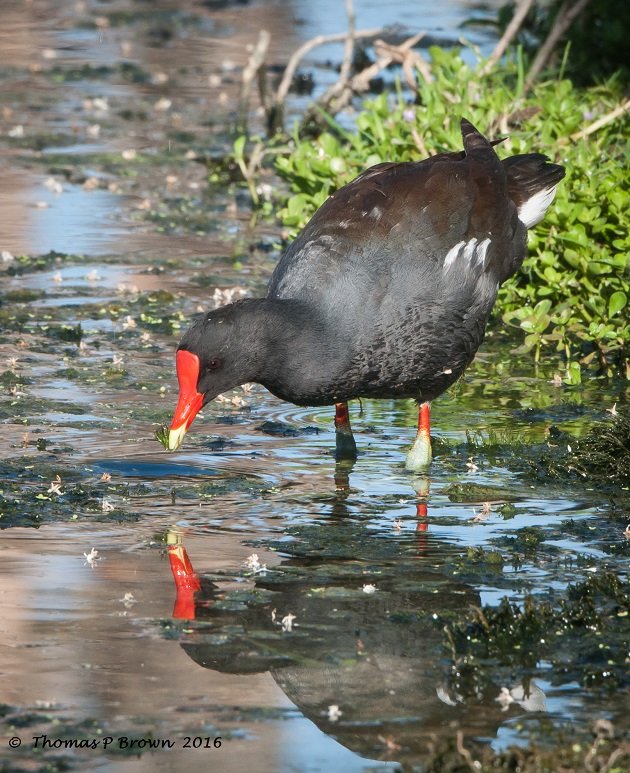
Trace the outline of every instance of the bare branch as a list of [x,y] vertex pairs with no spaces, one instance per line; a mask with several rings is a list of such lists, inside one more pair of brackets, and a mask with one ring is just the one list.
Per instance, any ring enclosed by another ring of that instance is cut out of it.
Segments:
[[340,73],[337,82],[330,87],[321,97],[318,101],[322,104],[328,104],[337,96],[343,94],[348,85],[354,55],[355,37],[355,17],[352,0],[346,0],[346,10],[348,17],[348,30],[344,50],[344,55],[340,69]]
[[258,40],[247,63],[242,73],[242,83],[240,99],[240,121],[242,125],[246,125],[247,121],[247,116],[252,87],[252,84],[265,60],[270,41],[270,35],[268,31],[264,29],[260,31]]
[[525,93],[529,90],[538,76],[549,60],[558,42],[569,28],[575,19],[586,7],[591,0],[577,0],[577,2],[572,2],[572,0],[565,0],[558,12],[553,25],[546,39],[541,47],[540,47],[527,75],[524,87]]
[[411,81],[410,86],[414,91],[417,89],[411,66],[415,64],[429,82],[433,80],[428,64],[412,49],[422,38],[427,33],[421,32],[407,39],[397,47],[378,39],[374,41],[374,49],[377,56],[377,61],[357,74],[346,84],[344,89],[337,98],[325,100],[326,94],[314,105],[307,112],[302,123],[304,125],[315,119],[317,107],[324,107],[329,112],[335,114],[348,104],[354,95],[367,90],[370,82],[377,74],[387,68],[390,64],[399,63],[404,66],[409,63],[406,75]]
[[512,41],[516,36],[535,0],[521,0],[514,14],[503,35],[495,47],[490,56],[479,72],[480,75],[486,75],[500,59],[503,55]]
[[569,136],[571,140],[576,141],[583,139],[597,131],[604,126],[614,121],[626,112],[630,111],[630,98],[612,111],[601,117],[582,130]]
[[[307,41],[294,52],[290,58],[278,88],[276,92],[275,99],[276,104],[280,105],[284,102],[290,88],[293,77],[298,66],[301,61],[311,50],[322,45],[335,42],[341,42],[347,40],[347,33],[336,33],[329,35],[319,35]],[[354,33],[354,40],[375,37],[385,32],[382,28],[380,29],[373,29],[361,30]]]

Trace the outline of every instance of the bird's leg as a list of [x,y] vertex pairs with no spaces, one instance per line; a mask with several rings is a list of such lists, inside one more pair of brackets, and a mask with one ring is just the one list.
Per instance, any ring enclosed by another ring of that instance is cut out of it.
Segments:
[[347,402],[335,403],[335,420],[336,442],[336,450],[335,455],[336,459],[355,459],[357,455],[357,450],[350,423],[348,406]]
[[424,402],[419,407],[418,429],[416,437],[412,447],[409,452],[406,459],[406,469],[413,471],[425,471],[430,467],[432,456],[430,434],[430,402]]

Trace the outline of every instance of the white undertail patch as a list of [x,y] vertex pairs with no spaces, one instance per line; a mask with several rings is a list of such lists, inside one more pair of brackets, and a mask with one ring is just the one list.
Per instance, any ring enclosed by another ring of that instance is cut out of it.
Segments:
[[518,209],[518,216],[521,221],[528,229],[535,225],[543,219],[547,209],[552,202],[555,196],[557,186],[551,186],[553,187],[544,189],[538,192],[525,201]]

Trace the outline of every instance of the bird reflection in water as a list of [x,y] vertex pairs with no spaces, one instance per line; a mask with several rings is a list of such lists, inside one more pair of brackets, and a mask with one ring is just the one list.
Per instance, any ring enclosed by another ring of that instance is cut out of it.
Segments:
[[[173,617],[195,621],[181,634],[180,645],[193,661],[204,668],[237,675],[268,672],[307,719],[351,750],[367,758],[394,758],[401,763],[417,763],[437,736],[462,730],[466,735],[492,737],[507,716],[496,696],[503,694],[499,685],[488,683],[474,687],[475,695],[462,696],[443,648],[443,629],[446,619],[470,605],[480,606],[478,590],[435,568],[431,557],[450,549],[427,531],[428,479],[415,479],[420,497],[418,530],[385,534],[373,530],[373,522],[348,506],[350,461],[338,463],[335,472],[335,497],[326,521],[289,527],[287,533],[295,540],[276,545],[288,557],[269,570],[253,563],[238,575],[250,581],[234,590],[234,576],[217,574],[197,577],[179,536],[170,536],[169,556],[177,593]],[[544,694],[535,684],[513,687],[510,703],[530,711],[544,708]]]

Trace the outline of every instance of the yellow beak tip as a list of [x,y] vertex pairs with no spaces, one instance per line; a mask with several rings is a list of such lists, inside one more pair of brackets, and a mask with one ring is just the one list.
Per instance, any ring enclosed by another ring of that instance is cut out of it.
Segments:
[[185,424],[176,429],[170,429],[168,437],[168,450],[173,451],[177,450],[181,445],[183,441],[184,437],[186,433],[186,429]]

